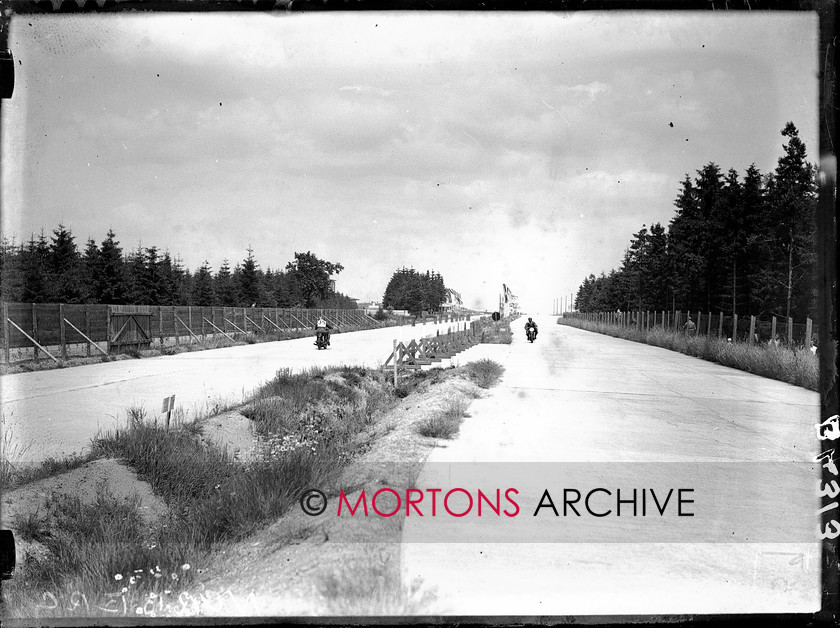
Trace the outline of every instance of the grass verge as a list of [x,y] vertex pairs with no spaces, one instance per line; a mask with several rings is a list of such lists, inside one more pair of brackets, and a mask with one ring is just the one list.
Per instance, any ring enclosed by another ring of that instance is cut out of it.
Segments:
[[819,384],[818,358],[805,348],[770,347],[764,344],[751,345],[744,343],[731,343],[719,338],[702,335],[691,336],[658,327],[645,331],[597,322],[574,319],[558,319],[558,323],[594,332],[660,347],[734,368],[816,391]]
[[[142,408],[128,409],[126,427],[97,435],[91,446],[90,458],[107,457],[124,459],[166,502],[170,514],[153,525],[144,524],[137,501],[117,499],[102,486],[93,503],[84,503],[77,497],[48,498],[38,514],[17,522],[30,540],[39,542],[47,551],[26,561],[4,592],[14,617],[72,617],[167,614],[177,602],[179,591],[192,584],[191,566],[204,563],[211,552],[245,537],[282,516],[307,487],[331,485],[346,464],[371,444],[365,435],[378,413],[396,401],[392,390],[378,372],[360,368],[338,368],[295,374],[285,371],[261,389],[246,408],[262,441],[256,457],[242,465],[221,450],[202,441],[193,423],[174,422],[171,430],[147,422]],[[38,468],[44,477],[82,464],[88,460],[77,457]]]

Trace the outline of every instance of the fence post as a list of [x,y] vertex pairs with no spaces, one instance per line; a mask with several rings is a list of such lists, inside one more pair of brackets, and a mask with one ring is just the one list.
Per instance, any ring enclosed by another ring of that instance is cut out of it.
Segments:
[[[88,338],[92,337],[91,336],[90,331],[89,308],[89,304],[84,304],[84,315],[85,333]],[[86,356],[89,357],[91,356],[91,346],[90,342],[86,338]]]
[[398,363],[397,344],[397,340],[393,338],[393,351],[394,367],[393,371],[394,385],[396,389],[398,379]]
[[[37,327],[37,315],[36,306],[34,302],[32,305],[32,323],[33,337],[37,343],[38,340]],[[36,363],[39,361],[39,355],[37,345],[34,349],[34,353],[33,356]]]
[[702,318],[701,317],[701,312],[702,311],[698,310],[697,317],[697,323],[695,329],[695,335],[699,335],[699,332]]
[[813,324],[812,320],[809,316],[806,320],[806,335],[804,344],[806,348],[810,348],[811,344]]
[[711,326],[712,316],[711,312],[708,313],[707,330],[707,334],[706,332],[707,337],[710,337],[711,333]]
[[756,317],[751,314],[750,319],[749,345],[753,345],[755,341],[755,329]]
[[106,309],[106,351],[110,356],[111,350],[111,306],[107,304]]
[[192,344],[192,307],[188,305],[188,326],[190,333],[190,335],[188,339],[190,344]]
[[10,364],[10,334],[8,320],[8,304],[3,301],[2,307],[3,325],[4,345],[5,361],[7,365]]
[[61,351],[62,359],[67,360],[66,335],[66,327],[64,319],[65,312],[64,311],[64,304],[60,302],[59,306],[60,330],[60,337]]
[[793,321],[792,317],[788,317],[787,322],[788,345],[791,346],[793,345]]
[[177,315],[176,310],[176,306],[172,306],[173,322],[173,328],[175,339],[176,346],[180,346],[180,340],[179,331],[177,325],[176,317]]
[[738,317],[737,313],[733,313],[733,329],[732,336],[733,342],[737,342],[737,327]]
[[777,320],[775,316],[772,317],[771,337],[771,341],[775,341],[776,340],[777,330]]
[[719,318],[718,334],[718,338],[721,338],[723,335],[723,325],[724,317],[723,310],[721,310]]
[[[204,306],[201,306],[200,308],[201,324],[202,342],[206,344],[206,325],[204,313]],[[212,312],[212,307],[211,310]]]

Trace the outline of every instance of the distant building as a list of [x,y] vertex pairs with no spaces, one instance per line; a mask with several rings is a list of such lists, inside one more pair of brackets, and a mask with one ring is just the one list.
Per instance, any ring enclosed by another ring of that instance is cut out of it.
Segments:
[[358,305],[360,309],[364,309],[367,314],[371,315],[375,315],[379,310],[382,307],[381,302],[373,302],[361,303],[361,301]]
[[505,284],[503,284],[503,292],[500,296],[499,312],[502,317],[511,316],[517,316],[519,312],[518,300],[517,296],[513,294],[510,288]]
[[447,300],[440,307],[445,311],[451,311],[463,307],[462,297],[461,297],[460,293],[452,289],[447,289]]

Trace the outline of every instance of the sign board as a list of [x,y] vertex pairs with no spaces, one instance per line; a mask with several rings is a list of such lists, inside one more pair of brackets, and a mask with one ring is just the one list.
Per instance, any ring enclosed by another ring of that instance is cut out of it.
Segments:
[[175,395],[164,398],[162,404],[161,413],[171,412],[174,408]]

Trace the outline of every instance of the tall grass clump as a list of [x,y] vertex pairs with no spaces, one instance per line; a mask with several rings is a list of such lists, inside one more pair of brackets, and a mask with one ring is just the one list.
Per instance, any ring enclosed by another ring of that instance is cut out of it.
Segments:
[[660,347],[762,376],[818,391],[819,374],[817,357],[804,347],[770,346],[764,343],[750,345],[742,342],[735,343],[713,336],[691,335],[657,326],[647,330],[639,330],[634,327],[623,327],[611,324],[577,319],[559,319],[558,323],[594,332]]
[[321,575],[318,582],[318,589],[326,605],[326,612],[335,615],[369,616],[374,615],[414,615],[427,614],[436,597],[433,592],[421,589],[422,581],[417,578],[408,585],[403,584],[399,569],[398,550],[372,544],[368,544],[364,555],[354,564],[337,566],[332,570]]
[[417,422],[414,427],[415,431],[422,436],[435,438],[450,439],[454,437],[459,431],[460,426],[468,408],[468,404],[464,399],[459,397],[459,398],[449,401],[441,411],[432,416]]
[[469,378],[473,381],[480,387],[486,389],[496,385],[504,372],[504,368],[501,364],[489,359],[481,359],[467,364],[466,368]]
[[0,415],[0,426],[2,426],[2,437],[0,437],[0,491],[6,490],[12,485],[21,466],[21,463],[30,447],[30,445],[20,443],[15,440],[12,430],[6,428],[4,418]]
[[37,541],[46,551],[45,557],[31,558],[19,564],[17,572],[3,591],[11,617],[79,617],[150,614],[136,609],[149,608],[149,603],[168,594],[176,598],[180,589],[192,582],[191,562],[206,558],[197,549],[185,528],[165,525],[152,531],[141,517],[137,499],[118,499],[101,484],[93,502],[85,503],[76,496],[63,495],[46,498],[42,520],[35,512],[25,526],[31,541]]

